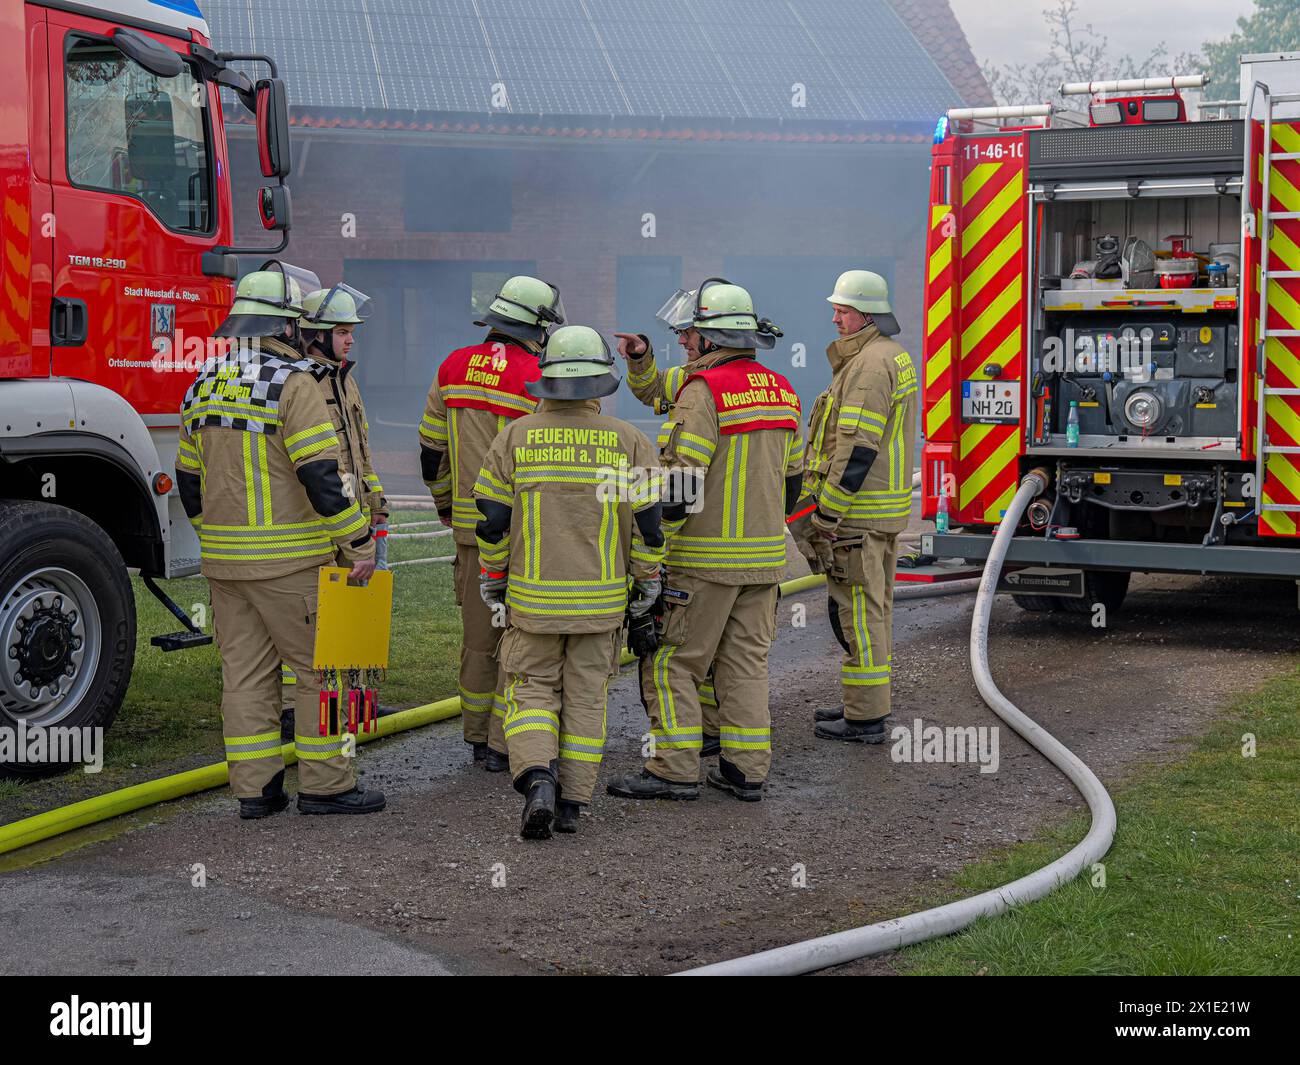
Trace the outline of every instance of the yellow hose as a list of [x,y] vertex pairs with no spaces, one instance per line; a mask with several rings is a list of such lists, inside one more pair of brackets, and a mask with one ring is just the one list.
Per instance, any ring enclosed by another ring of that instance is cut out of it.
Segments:
[[[0,827],[0,855],[29,845],[162,802],[222,786],[228,782],[228,768],[225,761],[120,789],[14,822]],[[357,735],[357,740],[363,743],[460,715],[460,701],[457,696],[380,717],[377,730]],[[781,583],[782,595],[794,594],[824,582],[824,575],[811,575]],[[281,750],[286,765],[296,764],[294,745],[290,742],[283,745]],[[625,651],[620,664],[628,664],[636,659]]]

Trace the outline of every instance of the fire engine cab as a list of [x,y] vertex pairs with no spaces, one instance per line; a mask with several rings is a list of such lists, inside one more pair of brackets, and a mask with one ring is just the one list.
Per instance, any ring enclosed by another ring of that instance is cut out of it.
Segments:
[[[135,569],[186,626],[186,631],[154,639],[167,649],[208,640],[152,581],[198,572],[198,544],[172,483],[180,400],[206,354],[211,333],[230,305],[237,253],[276,252],[287,243],[289,156],[287,106],[274,63],[265,56],[217,54],[209,45],[207,24],[193,0],[124,0],[78,3],[0,0],[0,171],[5,193],[0,228],[0,555],[0,725],[108,727],[130,680],[136,637],[135,606],[127,568]],[[221,89],[256,121],[261,172],[272,181],[258,197],[263,226],[282,233],[276,248],[234,248],[229,161],[223,119]],[[0,774],[35,774],[51,767],[9,764]],[[245,69],[271,75],[253,82]]]
[[1035,467],[1049,472],[1050,488],[1033,502],[1011,542],[1003,586],[1027,609],[1092,611],[1096,603],[1119,608],[1133,571],[1242,575],[1300,580],[1300,53],[1242,57],[1240,99],[1199,105],[1203,120],[1191,120],[1183,92],[1204,86],[1204,76],[1065,85],[1061,93],[1089,97],[1086,112],[1073,121],[1050,105],[952,110],[935,130],[925,288],[923,516],[939,519],[927,552],[981,561],[1024,473]]

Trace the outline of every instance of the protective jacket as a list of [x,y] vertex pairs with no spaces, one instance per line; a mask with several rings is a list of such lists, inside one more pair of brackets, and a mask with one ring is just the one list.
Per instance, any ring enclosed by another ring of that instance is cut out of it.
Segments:
[[665,531],[668,540],[667,565],[672,569],[690,569],[711,582],[733,585],[776,583],[786,563],[785,516],[798,498],[803,461],[799,398],[787,379],[755,361],[753,350],[723,348],[694,362],[660,434],[661,461],[666,470],[696,471],[692,474],[670,474],[666,488]]
[[650,441],[630,424],[601,414],[599,400],[571,401],[544,400],[538,412],[512,421],[491,445],[473,492],[483,516],[477,530],[481,565],[490,572],[509,571],[506,602],[511,626],[533,633],[591,633],[616,629],[624,622],[630,579],[655,576],[663,556],[663,536],[660,528],[659,470]]
[[245,349],[207,362],[183,399],[176,471],[182,501],[201,542],[201,571],[208,577],[241,580],[266,579],[333,562],[336,550],[348,561],[373,558],[374,546],[366,517],[345,491],[340,471],[340,443],[318,384],[325,368],[277,340],[262,339],[259,352]]
[[828,346],[827,355],[833,372],[831,386],[816,399],[809,420],[805,490],[808,502],[800,505],[800,512],[814,505],[828,518],[839,519],[838,537],[868,530],[897,533],[905,530],[910,516],[912,470],[914,465],[917,400],[916,372],[910,355],[896,342],[881,335],[873,324]]
[[501,334],[490,334],[484,342],[453,351],[443,362],[428,395],[425,412],[419,429],[422,477],[432,493],[439,515],[451,515],[455,543],[468,546],[475,544],[475,527],[480,517],[473,498],[474,487],[489,447],[506,424],[537,409],[537,400],[526,391],[526,384],[540,377],[536,352]]
[[340,470],[346,489],[350,486],[371,526],[388,522],[388,505],[383,493],[383,488],[375,470],[368,436],[369,426],[359,386],[352,374],[357,363],[328,356],[313,347],[310,354],[311,359],[326,368],[327,373],[316,377],[340,443]]

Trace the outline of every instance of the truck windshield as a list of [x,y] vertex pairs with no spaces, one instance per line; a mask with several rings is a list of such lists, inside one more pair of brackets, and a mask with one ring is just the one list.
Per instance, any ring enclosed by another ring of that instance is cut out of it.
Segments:
[[166,78],[151,74],[108,43],[85,39],[73,39],[66,55],[67,147],[68,178],[73,185],[127,194],[144,202],[166,226],[178,230],[209,233],[212,224],[209,136],[205,115],[208,91],[187,66],[178,76]]

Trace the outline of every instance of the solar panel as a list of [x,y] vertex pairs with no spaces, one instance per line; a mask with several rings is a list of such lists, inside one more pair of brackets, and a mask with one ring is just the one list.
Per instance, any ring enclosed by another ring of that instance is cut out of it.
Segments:
[[486,53],[486,45],[480,22],[475,18],[438,17],[416,18],[400,14],[371,12],[371,27],[377,45],[387,46],[393,43],[400,43],[457,49],[476,48]]
[[570,54],[587,52],[598,53],[597,37],[588,22],[571,20],[554,21],[539,19],[483,19],[492,49],[527,49]]
[[489,85],[470,82],[399,76],[390,76],[385,74],[384,86],[390,107],[405,110],[444,112],[486,112],[490,105]]
[[[475,112],[491,116],[491,84],[503,78],[514,111],[553,114],[634,115],[730,119],[925,121],[959,100],[950,83],[886,0],[528,0],[326,0],[257,0],[253,25],[249,27],[248,0],[204,0],[217,49],[267,52],[279,61],[295,107],[388,107]],[[807,87],[806,108],[791,108],[791,86],[797,82]]]
[[[365,0],[373,18],[375,14],[394,13],[410,16],[473,18],[477,17],[473,0]],[[359,0],[343,0],[350,8],[355,9],[359,6]]]
[[497,79],[486,49],[429,48],[416,44],[389,44],[383,51],[380,60],[385,85],[390,77],[418,77],[449,80],[475,80],[483,84],[489,84]]
[[693,83],[716,83],[720,77],[715,63],[697,53],[660,52],[648,49],[643,51],[609,51],[610,60],[621,81],[653,82],[658,81]]
[[798,18],[784,0],[696,0],[693,4],[688,2],[696,18],[703,24],[727,24],[739,27],[743,25],[798,26]]
[[477,0],[479,11],[484,18],[515,19],[523,16],[529,19],[587,21],[580,0],[527,0],[527,4],[521,4],[519,0]]
[[729,85],[723,86],[665,82],[624,82],[623,88],[634,108],[634,113],[647,116],[696,117],[737,116],[745,114],[740,99]]
[[861,121],[861,116],[850,94],[833,81],[814,81],[805,85],[802,97],[802,106],[794,106],[793,95],[787,86],[758,82],[741,82],[737,84],[737,91],[753,117],[787,120],[810,119],[830,121]]
[[627,108],[620,93],[611,80],[590,82],[534,80],[512,85],[507,81],[512,111],[518,114],[589,115],[627,115]]
[[606,49],[622,51],[642,51],[653,54],[697,53],[702,52],[708,55],[712,50],[710,42],[703,37],[698,26],[693,23],[679,24],[645,21],[598,21],[597,26]]
[[578,53],[553,52],[545,50],[511,49],[493,49],[497,67],[503,79],[519,82],[535,80],[559,80],[604,81],[613,89],[613,83],[603,57],[598,52]]

